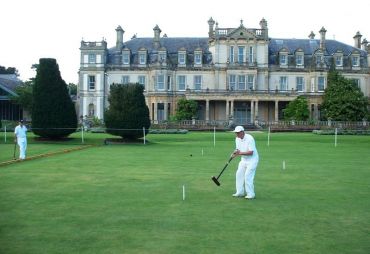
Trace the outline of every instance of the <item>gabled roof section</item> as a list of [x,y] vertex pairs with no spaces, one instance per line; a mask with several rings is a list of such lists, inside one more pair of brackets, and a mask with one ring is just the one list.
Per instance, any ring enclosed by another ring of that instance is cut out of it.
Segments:
[[257,38],[256,35],[248,31],[245,27],[241,25],[237,28],[233,30],[228,33],[228,37],[230,38],[239,39],[255,39]]
[[[0,75],[0,89],[4,91],[8,94],[11,95],[17,95],[15,92],[15,88],[20,85],[21,85],[22,82],[19,79],[15,78],[10,78],[6,75]],[[5,77],[6,76],[8,77]]]

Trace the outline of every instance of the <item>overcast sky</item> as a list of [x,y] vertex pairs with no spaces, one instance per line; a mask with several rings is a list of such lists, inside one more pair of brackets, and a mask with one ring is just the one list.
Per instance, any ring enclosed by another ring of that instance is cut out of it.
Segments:
[[129,40],[135,33],[139,37],[153,37],[153,29],[157,24],[168,37],[208,37],[208,26],[207,21],[211,17],[218,22],[220,28],[228,28],[239,27],[241,18],[245,27],[250,28],[259,28],[259,22],[263,17],[268,21],[269,36],[273,38],[295,38],[306,39],[312,30],[319,39],[319,31],[323,25],[327,31],[326,39],[335,39],[350,45],[354,45],[353,37],[358,30],[370,42],[370,20],[369,16],[370,0],[345,1],[341,0],[334,1],[316,0],[268,0],[263,1],[237,0],[222,1],[218,0],[187,0],[183,1],[173,0],[80,0],[74,1],[40,0],[9,0],[1,2],[0,28],[0,66],[13,67],[18,69],[21,79],[25,81],[37,75],[31,68],[32,64],[38,63],[39,59],[44,57],[55,58],[58,62],[62,77],[67,83],[77,83],[80,60],[80,53],[79,49],[81,40],[90,41],[100,41],[105,37],[109,48],[114,46],[116,41],[116,34],[115,29],[119,25],[125,30],[124,41]]

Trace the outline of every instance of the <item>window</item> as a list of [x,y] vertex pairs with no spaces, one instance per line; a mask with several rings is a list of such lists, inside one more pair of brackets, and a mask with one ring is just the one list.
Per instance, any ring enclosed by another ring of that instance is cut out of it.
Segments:
[[245,90],[246,88],[246,76],[244,75],[239,75],[238,78],[238,83],[237,90]]
[[145,89],[146,77],[144,76],[138,76],[138,83],[144,87],[144,91]]
[[162,63],[166,63],[166,53],[165,52],[161,52],[160,54],[159,52],[159,62]]
[[316,55],[316,64],[318,65],[322,63],[322,55]]
[[354,67],[358,67],[359,65],[359,57],[357,56],[353,56],[352,59],[352,66]]
[[171,76],[167,76],[167,90],[170,91],[171,89],[171,82],[172,84],[171,80]]
[[165,120],[164,117],[164,103],[158,103],[157,108],[157,120],[160,121]]
[[325,90],[325,77],[318,77],[318,91],[319,91],[321,92]]
[[282,91],[286,91],[287,89],[287,78],[286,76],[282,76],[281,78],[280,76],[280,84],[279,82],[280,86],[280,90]]
[[96,55],[94,54],[89,54],[88,59],[88,63],[92,63],[92,64],[96,63]]
[[123,55],[122,62],[123,60],[123,64],[127,65],[130,63],[129,59],[130,61],[129,57],[130,59],[130,54],[128,53],[124,53]]
[[121,79],[122,84],[129,84],[130,81],[129,76],[122,76],[122,81]]
[[287,65],[287,55],[283,54],[281,54],[280,57],[280,65]]
[[296,65],[298,66],[302,66],[303,64],[303,55],[299,54],[297,55],[296,56]]
[[94,110],[95,108],[94,104],[90,103],[92,104],[89,104],[88,109],[88,115],[90,116],[94,116],[94,112],[96,110]]
[[335,59],[335,65],[338,66],[342,66],[343,64],[343,60],[342,56],[336,56]]
[[248,87],[249,90],[254,90],[254,76],[252,75],[248,75],[247,79]]
[[198,65],[202,64],[202,57],[201,53],[196,53],[194,57],[194,62],[197,66]]
[[178,76],[178,90],[183,91],[185,90],[186,86],[186,77],[182,75],[180,76]]
[[164,75],[158,75],[157,78],[157,90],[162,90],[166,89],[164,87]]
[[146,53],[139,53],[139,64],[144,65],[142,64],[146,64]]
[[250,64],[254,62],[254,57],[253,48],[251,45],[249,48],[249,53],[248,60]]
[[230,63],[234,63],[234,46],[230,46],[230,52],[229,59]]
[[202,86],[202,76],[198,75],[194,76],[194,86],[195,90],[201,90]]
[[184,53],[179,53],[178,56],[178,64],[183,65],[187,64],[186,63],[186,54]]
[[300,92],[303,92],[304,90],[304,78],[302,77],[296,77],[296,90]]
[[95,90],[95,76],[90,76],[92,75],[88,76],[88,84],[89,90]]
[[238,63],[241,64],[244,62],[244,47],[240,46],[238,48]]
[[352,83],[357,87],[360,88],[360,79],[351,79]]
[[234,90],[236,87],[236,76],[234,75],[229,75],[229,88],[230,90]]

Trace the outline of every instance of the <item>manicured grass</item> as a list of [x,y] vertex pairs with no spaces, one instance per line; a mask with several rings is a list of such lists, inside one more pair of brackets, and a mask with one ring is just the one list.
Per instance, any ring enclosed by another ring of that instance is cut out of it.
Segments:
[[[293,133],[273,133],[267,147],[267,133],[254,133],[260,155],[260,162],[255,181],[257,199],[252,201],[230,197],[234,191],[235,171],[238,160],[233,160],[220,179],[222,185],[218,187],[209,179],[220,172],[234,147],[234,135],[230,133],[217,133],[215,148],[213,142],[213,132],[172,135],[149,135],[147,145],[137,144],[98,146],[79,151],[47,157],[0,167],[0,253],[186,253],[343,253],[368,253],[370,249],[370,204],[369,200],[370,158],[370,136],[338,136],[338,146],[334,148],[334,137]],[[40,149],[44,146],[64,146],[60,144],[30,144],[29,149]],[[182,185],[186,189],[186,200],[182,200]],[[285,160],[286,170],[281,169]]]

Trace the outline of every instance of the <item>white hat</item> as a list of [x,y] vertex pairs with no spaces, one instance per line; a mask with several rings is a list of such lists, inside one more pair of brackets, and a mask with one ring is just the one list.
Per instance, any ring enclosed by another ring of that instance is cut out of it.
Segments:
[[241,126],[236,126],[233,132],[237,133],[240,132],[244,131],[244,128]]

